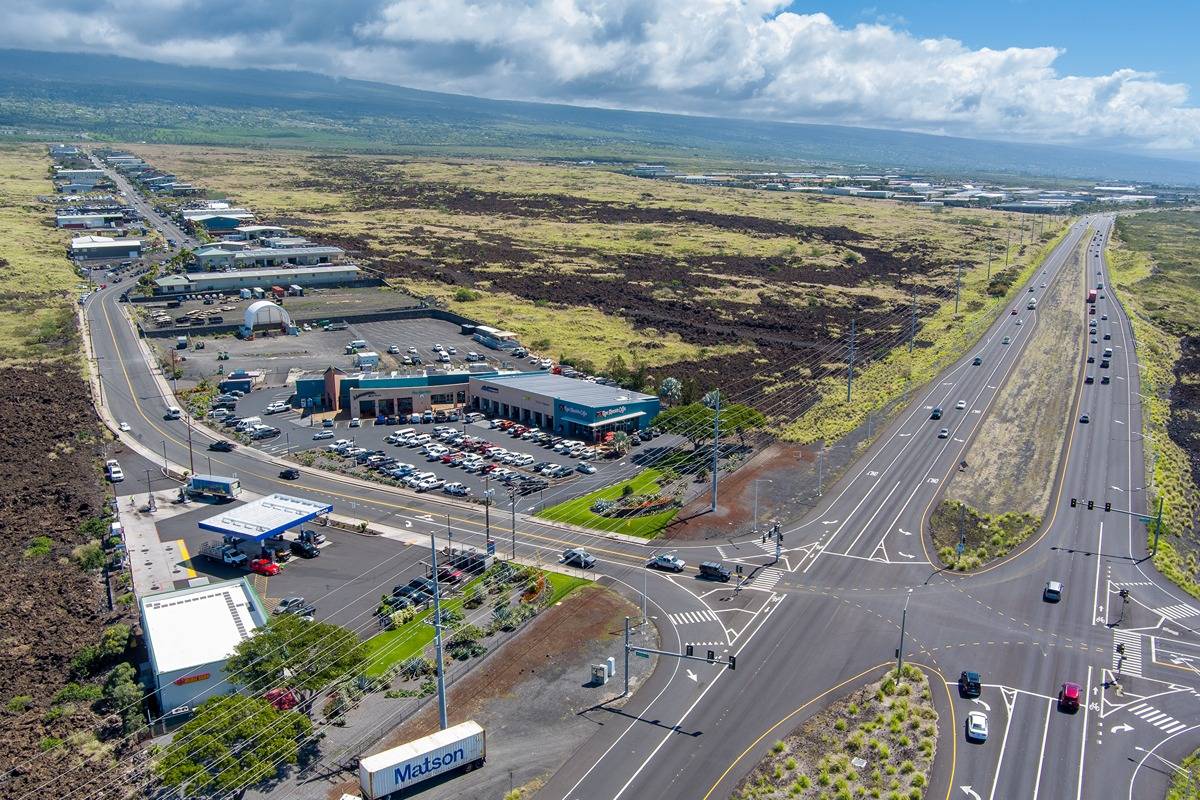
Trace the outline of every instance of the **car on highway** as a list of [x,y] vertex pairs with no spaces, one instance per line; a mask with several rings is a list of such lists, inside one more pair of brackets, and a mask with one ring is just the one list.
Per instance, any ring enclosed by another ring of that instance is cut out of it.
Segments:
[[230,452],[235,449],[236,445],[235,443],[227,440],[218,440],[211,443],[208,448],[209,450],[217,452]]
[[1085,376],[1085,384],[1093,384],[1094,382],[1094,376],[1090,374],[1089,374]]
[[1015,321],[1017,326],[1022,326],[1023,324],[1023,319],[1019,318]]
[[1011,344],[1011,337],[1009,336],[1004,336],[1002,342],[1003,345],[1007,345]]
[[939,406],[933,408],[929,419],[934,420],[941,419],[943,412],[941,407]]
[[271,576],[278,575],[280,571],[279,565],[267,558],[260,557],[250,561],[248,567],[250,572],[265,576]]
[[964,410],[966,407],[966,400],[958,400],[955,406],[956,410]]
[[582,548],[571,548],[563,552],[562,557],[562,563],[565,565],[578,567],[584,569],[589,569],[593,568],[596,562],[596,558]]
[[334,437],[334,432],[329,430],[323,430],[319,431],[312,436],[313,440],[321,440],[330,439]]
[[987,740],[988,734],[988,726],[986,714],[981,711],[971,711],[967,713],[966,722],[966,735],[969,740],[982,743]]
[[1098,339],[1094,336],[1090,338],[1090,343],[1092,344],[1096,344],[1098,343]]
[[1079,419],[1079,423],[1085,424],[1090,423],[1090,415],[1087,413],[1082,413]]
[[1102,358],[1100,364],[1100,368],[1105,369],[1109,368],[1111,362],[1106,358]]
[[300,476],[300,472],[294,468],[285,468],[279,472],[279,478],[286,480],[297,480]]
[[653,557],[647,564],[648,567],[668,571],[672,571],[677,573],[682,572],[685,567],[685,562],[676,555],[672,553],[661,553]]
[[949,429],[944,427],[939,430],[938,435],[938,439],[944,439],[949,437]]
[[1058,581],[1052,580],[1046,583],[1043,592],[1043,600],[1047,602],[1057,603],[1061,600],[1064,588],[1062,583]]
[[1107,341],[1112,339],[1111,338],[1111,334],[1110,333],[1106,333],[1103,335],[1103,339]]
[[1082,693],[1082,689],[1078,684],[1071,682],[1064,682],[1062,685],[1058,694],[1058,705],[1061,711],[1074,712],[1078,710],[1080,703]]
[[575,467],[576,471],[585,474],[594,474],[596,471],[596,467],[586,462],[580,462]]
[[1010,315],[1015,316],[1018,314],[1018,309],[1014,308],[1010,311]]
[[968,698],[979,697],[981,693],[981,677],[980,673],[972,671],[961,671],[958,681],[958,687],[961,695]]
[[977,366],[982,365],[983,361],[982,356],[976,356],[973,360],[973,365]]
[[1092,353],[1087,356],[1087,363],[1091,364],[1096,362],[1095,361],[1095,357]]
[[1101,384],[1106,385],[1110,383],[1110,376],[1106,374],[1101,377]]

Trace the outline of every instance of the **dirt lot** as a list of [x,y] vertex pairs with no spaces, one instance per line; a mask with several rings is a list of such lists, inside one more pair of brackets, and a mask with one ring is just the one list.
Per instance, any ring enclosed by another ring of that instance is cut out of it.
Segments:
[[[83,645],[98,641],[103,627],[131,617],[128,613],[109,613],[98,574],[84,572],[72,560],[72,552],[89,538],[81,531],[82,522],[101,513],[104,500],[97,467],[103,444],[77,366],[63,363],[43,371],[11,367],[0,373],[0,426],[0,482],[5,488],[0,504],[0,615],[5,621],[0,639],[0,671],[5,676],[2,713],[5,735],[0,738],[0,762],[13,769],[13,777],[1,793],[12,798],[29,794],[90,754],[105,763],[108,751],[92,736],[92,730],[111,730],[109,723],[83,703],[72,703],[67,711],[48,715],[52,698],[69,679],[71,659]],[[32,552],[36,536],[50,537],[49,552],[42,556]],[[43,754],[39,752],[52,740],[64,740],[66,744]],[[31,410],[47,410],[31,420]]]
[[[499,800],[512,787],[536,785],[551,773],[612,713],[594,706],[620,693],[620,643],[625,615],[637,616],[637,609],[607,589],[591,585],[571,594],[558,606],[538,616],[527,628],[452,687],[448,697],[450,725],[473,718],[489,732],[488,760],[483,769],[433,786],[412,796],[429,799],[460,798]],[[374,752],[437,731],[437,709],[433,702],[378,744]],[[588,665],[611,655],[618,658],[618,675],[607,687],[588,687]],[[358,781],[350,779],[328,789],[325,796],[334,800],[344,792],[356,792]],[[654,664],[632,658],[640,672],[634,677],[641,681]]]

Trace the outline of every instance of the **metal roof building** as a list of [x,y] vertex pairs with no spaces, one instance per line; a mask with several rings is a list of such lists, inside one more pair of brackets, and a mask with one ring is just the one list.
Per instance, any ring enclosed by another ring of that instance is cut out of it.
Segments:
[[484,413],[590,440],[599,440],[605,433],[617,430],[638,430],[649,426],[661,408],[658,397],[615,387],[541,371],[474,377],[470,379],[471,405]]
[[162,713],[185,713],[212,696],[231,693],[238,687],[225,679],[225,662],[239,644],[268,622],[268,612],[246,578],[144,596],[140,601],[141,620]]
[[249,541],[261,541],[281,534],[291,528],[332,512],[332,504],[281,494],[273,494],[220,513],[201,521],[198,528]]

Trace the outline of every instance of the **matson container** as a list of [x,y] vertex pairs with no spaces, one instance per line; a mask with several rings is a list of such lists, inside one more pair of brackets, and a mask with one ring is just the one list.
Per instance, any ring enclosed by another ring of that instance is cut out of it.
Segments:
[[429,779],[461,769],[470,770],[483,764],[486,756],[485,732],[475,721],[468,721],[384,752],[366,757],[359,761],[360,786],[366,799],[376,800]]

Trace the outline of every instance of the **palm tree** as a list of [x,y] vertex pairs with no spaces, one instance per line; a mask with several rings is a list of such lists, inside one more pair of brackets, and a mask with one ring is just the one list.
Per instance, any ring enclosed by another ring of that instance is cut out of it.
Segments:
[[678,404],[682,398],[682,384],[679,379],[672,377],[666,377],[661,381],[658,391],[659,397],[672,405]]

